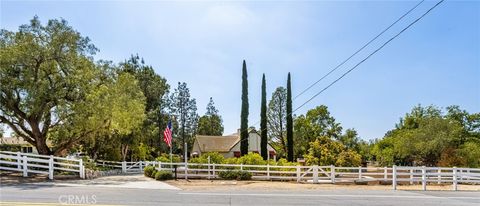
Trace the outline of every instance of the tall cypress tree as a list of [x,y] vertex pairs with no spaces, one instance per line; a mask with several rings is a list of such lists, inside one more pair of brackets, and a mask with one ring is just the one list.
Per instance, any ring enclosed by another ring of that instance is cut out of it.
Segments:
[[268,142],[267,135],[267,112],[266,89],[266,85],[265,74],[263,74],[262,81],[262,86],[261,109],[261,115],[260,113],[261,119],[260,125],[261,129],[261,155],[265,161],[268,157],[268,153],[267,146]]
[[286,109],[287,115],[286,120],[287,120],[286,124],[287,134],[287,153],[288,151],[287,160],[289,161],[293,161],[294,157],[293,156],[294,153],[293,148],[293,127],[292,108],[292,103],[291,84],[291,77],[290,73],[288,73],[287,86],[287,98]]
[[248,154],[248,117],[249,113],[248,94],[248,87],[247,72],[246,63],[244,59],[243,63],[242,76],[242,95],[241,100],[242,98],[241,116],[240,137],[240,152],[242,156]]

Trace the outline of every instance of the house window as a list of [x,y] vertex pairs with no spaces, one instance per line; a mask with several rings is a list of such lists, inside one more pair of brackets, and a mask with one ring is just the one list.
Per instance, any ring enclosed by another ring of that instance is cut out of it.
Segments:
[[234,157],[240,157],[240,152],[238,151],[234,151]]
[[33,151],[32,147],[22,147],[22,152],[25,153],[32,153]]

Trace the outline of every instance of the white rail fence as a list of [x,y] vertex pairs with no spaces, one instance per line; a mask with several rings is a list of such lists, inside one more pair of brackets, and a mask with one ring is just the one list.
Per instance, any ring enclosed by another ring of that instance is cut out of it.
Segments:
[[47,174],[49,179],[53,179],[55,172],[69,172],[78,173],[80,178],[85,178],[85,169],[83,164],[82,159],[75,159],[58,157],[54,156],[40,155],[28,153],[13,152],[5,151],[0,151],[0,170],[5,171],[13,171],[22,172],[24,177],[28,177],[29,173],[42,174]]
[[401,166],[385,167],[349,167],[323,166],[284,166],[262,165],[243,165],[221,164],[212,164],[180,163],[143,162],[138,164],[143,168],[148,165],[153,165],[158,170],[165,170],[174,172],[178,178],[197,178],[214,179],[219,178],[219,172],[233,170],[241,170],[246,171],[252,174],[252,179],[259,180],[282,180],[312,183],[345,183],[352,182],[359,183],[378,182],[384,184],[392,184],[392,189],[396,190],[399,184],[421,184],[423,190],[427,190],[427,184],[451,184],[453,190],[457,190],[458,184],[480,184],[480,168],[416,167],[405,167]]
[[[394,191],[399,184],[421,184],[423,189],[426,190],[428,184],[451,184],[453,190],[457,190],[458,184],[480,184],[480,168],[416,167],[405,167],[401,166],[385,167],[340,167],[332,166],[287,166],[265,165],[241,165],[227,164],[169,163],[153,161],[125,162],[106,161],[98,160],[95,164],[99,166],[107,167],[120,170],[126,174],[142,173],[145,167],[149,165],[153,166],[158,170],[164,170],[171,171],[175,174],[177,178],[194,178],[215,179],[219,178],[219,173],[223,171],[238,170],[246,171],[252,174],[252,179],[257,180],[276,180],[293,181],[309,183],[342,183],[346,182],[365,183],[377,181],[382,184],[391,184]],[[85,178],[85,168],[81,159],[75,159],[15,152],[0,151],[0,170],[22,172],[26,178],[30,173],[47,174],[49,179],[53,179],[55,172],[59,172],[63,171],[77,173],[80,178]]]

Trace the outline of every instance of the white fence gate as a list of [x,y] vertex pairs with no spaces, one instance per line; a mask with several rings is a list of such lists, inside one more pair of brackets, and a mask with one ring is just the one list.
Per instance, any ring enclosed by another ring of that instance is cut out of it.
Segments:
[[53,179],[55,171],[62,171],[69,172],[78,173],[80,178],[85,178],[85,170],[82,159],[75,159],[58,157],[54,156],[40,155],[28,153],[13,152],[5,151],[0,151],[0,170],[7,171],[13,171],[22,172],[24,177],[27,177],[29,173],[43,174],[47,174],[49,179]]

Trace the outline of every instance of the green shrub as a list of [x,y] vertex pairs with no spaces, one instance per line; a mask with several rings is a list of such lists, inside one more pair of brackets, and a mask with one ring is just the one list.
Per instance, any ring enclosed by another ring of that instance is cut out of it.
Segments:
[[237,164],[252,165],[266,165],[266,161],[264,160],[263,159],[261,155],[257,153],[249,152],[248,154],[243,156],[239,158],[238,159]]
[[172,172],[168,171],[160,170],[162,171],[157,171],[155,174],[155,180],[166,180],[173,179],[173,177]]
[[190,159],[189,162],[192,163],[198,163],[207,164],[208,162],[208,157],[210,157],[210,163],[220,164],[224,162],[225,157],[217,152],[207,152],[209,153],[204,153],[198,157]]
[[[170,162],[170,155],[165,153],[161,154],[158,158],[157,156],[156,161],[168,163]],[[182,160],[180,156],[178,155],[172,155],[172,161],[173,163],[182,162]]]
[[155,176],[158,171],[159,170],[154,169],[156,170],[153,170],[149,177],[154,178],[155,178]]
[[144,175],[147,177],[152,177],[152,174],[155,170],[154,166],[146,166],[144,169]]
[[237,180],[251,180],[252,176],[253,175],[249,172],[245,171],[237,171]]
[[250,180],[252,176],[252,174],[246,171],[234,170],[226,170],[228,171],[223,171],[219,172],[219,177],[223,179],[230,180]]
[[226,164],[237,164],[238,160],[238,158],[232,157],[233,158],[229,158],[223,159],[225,160],[221,163]]

